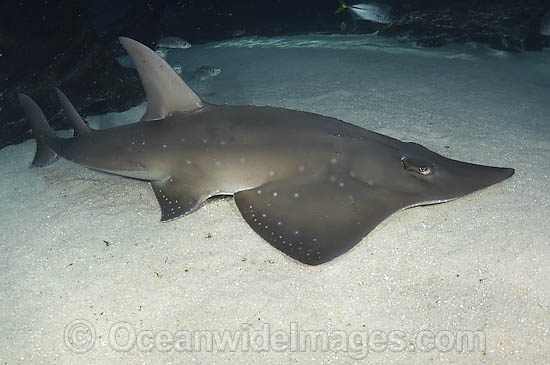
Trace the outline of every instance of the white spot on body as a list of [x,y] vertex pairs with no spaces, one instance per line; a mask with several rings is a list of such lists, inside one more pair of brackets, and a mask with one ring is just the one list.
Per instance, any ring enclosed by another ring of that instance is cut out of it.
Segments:
[[190,165],[192,163],[191,160],[187,159],[189,160],[185,160],[186,164]]
[[331,160],[331,164],[336,164],[337,160],[336,158],[332,158]]
[[278,196],[278,192],[273,192],[273,197],[277,197]]
[[216,167],[220,167],[221,166],[221,162],[219,161],[215,161],[215,165]]
[[272,178],[275,174],[275,171],[273,170],[269,170],[269,174]]
[[262,190],[260,189],[258,189],[257,192],[258,195],[262,194]]
[[202,141],[203,143],[207,143],[207,139],[203,139]]
[[305,166],[303,165],[299,165],[298,169],[301,173],[302,172],[305,170]]
[[299,196],[300,196],[298,192],[295,192],[293,195],[294,198],[299,198]]
[[336,182],[336,177],[334,176],[330,176],[330,181],[332,182]]
[[341,182],[337,185],[339,185],[339,187],[343,188],[344,187],[344,183],[342,182]]
[[163,148],[167,148],[167,145],[165,144],[162,145]]

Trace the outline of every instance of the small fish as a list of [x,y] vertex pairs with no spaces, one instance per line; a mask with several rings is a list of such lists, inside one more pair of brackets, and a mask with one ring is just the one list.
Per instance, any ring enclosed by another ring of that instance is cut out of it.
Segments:
[[345,4],[343,0],[340,0],[340,7],[336,10],[335,14],[339,13],[346,9],[350,10],[353,14],[361,19],[378,23],[387,24],[391,23],[392,21],[390,13],[392,9],[390,5],[380,3],[372,1],[367,3],[356,4],[349,6]]
[[194,78],[197,81],[205,81],[209,79],[217,76],[221,73],[221,69],[217,68],[213,66],[202,66],[196,70]]
[[234,31],[233,30],[232,34],[234,37],[238,37],[246,34],[246,30],[242,29],[238,29]]
[[169,48],[182,49],[186,49],[191,47],[191,44],[184,40],[184,39],[176,37],[165,37],[158,40],[157,44],[157,48]]
[[172,67],[177,74],[180,75],[182,74],[183,70],[181,63],[177,62],[176,63],[172,65]]
[[163,59],[166,59],[169,49],[167,48],[158,48],[154,51]]
[[540,34],[546,36],[550,36],[550,10],[548,10],[543,17],[540,26]]

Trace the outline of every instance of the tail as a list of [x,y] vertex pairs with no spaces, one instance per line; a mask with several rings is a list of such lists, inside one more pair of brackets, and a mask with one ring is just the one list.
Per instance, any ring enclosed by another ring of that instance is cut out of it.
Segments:
[[42,167],[47,166],[55,161],[57,157],[57,153],[49,147],[50,143],[57,138],[54,132],[51,128],[44,114],[38,105],[29,97],[23,94],[19,94],[18,98],[23,108],[27,118],[31,126],[37,145],[36,152],[31,166]]
[[343,11],[348,8],[348,7],[343,0],[340,0],[340,4],[341,4],[339,8],[335,11],[335,14],[337,14]]
[[[19,94],[19,100],[22,106],[33,131],[37,144],[37,149],[31,166],[42,167],[47,166],[55,161],[58,155],[55,151],[55,146],[59,145],[62,139],[56,136],[54,131],[51,128],[44,114],[38,105],[29,97],[23,94]],[[66,115],[73,125],[76,136],[91,133],[92,131],[81,118],[75,108],[61,90],[55,88],[57,94],[64,110]]]

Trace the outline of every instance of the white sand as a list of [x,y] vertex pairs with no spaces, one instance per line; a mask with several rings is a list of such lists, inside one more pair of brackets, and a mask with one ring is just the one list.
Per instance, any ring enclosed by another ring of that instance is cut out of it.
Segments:
[[[375,362],[412,363],[440,362],[471,363],[521,363],[549,361],[550,346],[550,225],[550,123],[550,53],[505,54],[468,46],[439,49],[419,49],[375,37],[329,37],[311,36],[217,43],[170,53],[169,60],[190,69],[204,64],[222,67],[222,75],[205,83],[190,83],[206,100],[215,103],[273,105],[306,110],[335,117],[400,139],[416,142],[452,158],[489,165],[514,167],[517,173],[507,181],[447,204],[410,209],[392,216],[367,236],[354,250],[325,265],[310,268],[293,261],[258,237],[240,216],[232,198],[212,200],[190,216],[168,223],[159,223],[160,212],[149,184],[95,171],[61,160],[44,169],[29,169],[34,152],[34,140],[0,150],[1,245],[0,260],[0,363],[132,364],[211,363],[349,363],[356,354]],[[194,343],[192,348],[163,348],[161,341],[145,352],[151,336],[171,335],[183,339],[201,330],[203,339],[223,333],[242,336],[234,348]],[[306,329],[328,337],[329,345],[349,350],[304,349],[293,341]],[[73,320],[85,320],[95,331],[93,347],[80,354],[70,348],[86,349],[89,332],[78,333],[80,321],[72,329],[73,340],[66,343],[65,332]],[[470,331],[483,344],[462,352],[454,341],[448,347],[446,340],[460,337]],[[125,351],[125,326],[130,326],[138,337],[135,346]],[[422,352],[417,340],[423,337],[427,347]],[[383,334],[395,337],[385,342]],[[119,337],[109,339],[110,330]]]

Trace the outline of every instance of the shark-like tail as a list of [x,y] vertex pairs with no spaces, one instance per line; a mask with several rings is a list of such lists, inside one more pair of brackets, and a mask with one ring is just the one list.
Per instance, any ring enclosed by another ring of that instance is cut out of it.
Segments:
[[36,152],[31,166],[42,167],[47,166],[55,161],[57,157],[57,153],[49,147],[56,138],[57,138],[53,130],[50,126],[41,108],[29,96],[20,93],[18,97],[32,129],[37,145]]
[[[56,160],[58,153],[54,150],[59,146],[63,139],[58,137],[50,126],[41,108],[29,97],[23,94],[19,94],[19,100],[23,108],[27,118],[30,124],[38,146],[31,166],[40,167],[48,166]],[[91,133],[92,131],[81,118],[76,110],[65,95],[57,88],[55,88],[57,94],[64,110],[66,115],[73,125],[76,137],[83,134]]]

